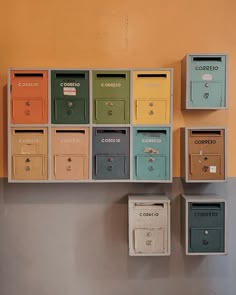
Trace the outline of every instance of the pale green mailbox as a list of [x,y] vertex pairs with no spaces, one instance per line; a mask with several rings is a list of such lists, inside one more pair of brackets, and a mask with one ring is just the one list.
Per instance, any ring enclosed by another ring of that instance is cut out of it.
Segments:
[[199,54],[189,54],[182,60],[182,104],[183,108],[188,109],[223,109],[227,107],[227,55],[223,54],[212,54],[214,55],[206,54],[207,55]]
[[171,176],[171,169],[170,152],[171,154],[170,127],[137,127],[133,129],[133,178],[137,180],[161,180],[165,181],[170,180]]

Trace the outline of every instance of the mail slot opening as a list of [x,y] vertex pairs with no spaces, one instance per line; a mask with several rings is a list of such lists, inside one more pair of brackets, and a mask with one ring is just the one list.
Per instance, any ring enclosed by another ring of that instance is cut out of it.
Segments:
[[115,74],[96,74],[96,77],[99,78],[124,78],[125,79],[126,78],[126,74],[117,74],[113,73]]
[[138,130],[137,133],[139,134],[143,134],[141,135],[146,136],[151,137],[149,136],[156,137],[160,137],[160,134],[166,134],[166,130],[148,130],[144,131],[142,130]]
[[56,130],[56,133],[76,133],[85,134],[85,130]]
[[140,203],[135,203],[135,206],[152,206],[164,208],[164,204],[163,203],[159,203],[145,202],[146,203],[142,202],[138,202]]
[[56,76],[56,78],[68,80],[66,79],[85,79],[85,74],[83,73],[57,73]]
[[137,77],[140,78],[167,78],[167,74],[138,74]]
[[219,203],[195,203],[191,205],[191,206],[193,210],[205,209],[209,210],[210,209],[221,209],[221,204]]
[[199,62],[203,62],[204,60],[204,62],[211,61],[209,62],[214,61],[221,62],[222,60],[222,58],[220,57],[193,57],[193,61]]
[[122,134],[126,135],[126,130],[96,130],[96,134],[98,135],[99,134]]
[[16,134],[25,133],[32,133],[30,134],[35,133],[40,134],[44,134],[44,130],[14,130],[15,135]]
[[43,78],[43,73],[15,73],[14,76],[17,77],[38,77]]
[[191,135],[196,136],[207,135],[205,136],[212,135],[217,136],[221,136],[222,131],[220,130],[192,130],[191,133]]

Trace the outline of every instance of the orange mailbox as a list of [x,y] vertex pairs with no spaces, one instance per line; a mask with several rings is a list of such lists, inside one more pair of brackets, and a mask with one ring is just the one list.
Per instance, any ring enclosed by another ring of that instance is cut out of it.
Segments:
[[32,70],[11,70],[10,75],[10,85],[11,107],[11,124],[44,124],[48,123],[48,71]]
[[43,180],[47,179],[47,151],[48,147],[47,142],[47,128],[11,128],[11,150],[12,172],[12,179],[19,180]]
[[89,175],[89,128],[52,128],[52,178],[60,180],[83,180],[88,179]]

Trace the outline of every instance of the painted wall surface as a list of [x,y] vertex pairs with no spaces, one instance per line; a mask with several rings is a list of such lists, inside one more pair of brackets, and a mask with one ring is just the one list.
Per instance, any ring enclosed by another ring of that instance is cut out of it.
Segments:
[[[0,295],[75,295],[79,294],[88,295],[94,294],[99,295],[141,295],[146,294],[155,295],[159,294],[195,295],[203,294],[212,295],[235,295],[236,285],[236,240],[235,231],[236,217],[235,213],[236,201],[235,195],[236,179],[232,179],[227,184],[199,185],[194,184],[183,186],[176,178],[173,184],[160,185],[150,184],[46,184],[3,184],[0,208]],[[183,191],[189,193],[202,191],[220,194],[228,199],[228,256],[196,257],[186,257],[180,242],[180,199],[177,195]],[[167,193],[172,201],[171,204],[172,248],[170,257],[128,257],[128,218],[127,193]]]
[[[149,0],[145,1],[135,0],[122,0],[118,2],[112,0],[90,1],[81,1],[73,0],[67,1],[43,0],[38,2],[27,0],[8,0],[1,4],[0,34],[1,38],[0,53],[0,160],[0,176],[7,176],[6,145],[6,93],[7,73],[8,67],[38,67],[93,68],[106,67],[110,68],[131,67],[173,67],[175,71],[174,86],[174,176],[178,177],[180,173],[180,135],[179,128],[185,126],[223,125],[228,128],[229,159],[228,172],[229,176],[236,176],[236,154],[234,150],[236,145],[235,128],[235,117],[236,102],[235,98],[236,88],[234,81],[236,74],[236,43],[234,39],[236,23],[235,14],[236,3],[232,0],[207,0],[191,1],[187,0],[171,1]],[[180,86],[180,61],[187,52],[212,53],[210,52],[229,53],[229,111],[181,111],[180,106],[181,91]]]

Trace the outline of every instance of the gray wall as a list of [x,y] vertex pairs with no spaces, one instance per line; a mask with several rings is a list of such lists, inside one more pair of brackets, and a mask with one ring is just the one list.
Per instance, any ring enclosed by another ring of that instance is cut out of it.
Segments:
[[[157,295],[168,295],[172,294],[191,295],[205,294],[210,295],[236,295],[236,237],[235,233],[236,221],[235,209],[236,205],[236,179],[231,179],[227,184],[201,185],[190,184],[183,186],[179,179],[175,179],[173,184],[35,184],[8,184],[6,180],[1,182],[0,227],[0,295],[87,295],[94,294],[99,295],[142,294]],[[215,192],[228,199],[228,256],[194,257],[185,257],[180,242],[180,204],[178,195],[182,191],[200,193]],[[172,255],[168,257],[128,257],[127,227],[127,193],[151,193],[167,193],[172,201]]]

